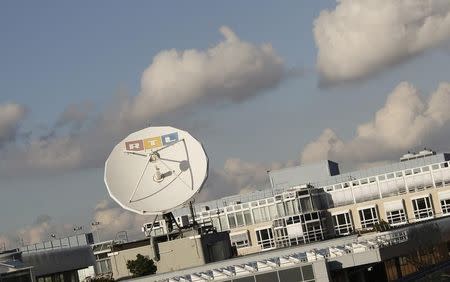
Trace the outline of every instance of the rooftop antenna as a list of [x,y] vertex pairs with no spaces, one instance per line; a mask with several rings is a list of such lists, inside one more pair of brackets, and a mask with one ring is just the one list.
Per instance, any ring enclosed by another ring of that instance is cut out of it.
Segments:
[[[201,189],[207,177],[208,171],[208,158],[200,142],[191,136],[188,132],[171,127],[163,126],[159,127],[149,127],[131,134],[114,147],[105,164],[104,180],[109,194],[122,208],[143,215],[155,215],[154,223],[158,217],[163,217],[168,226],[168,230],[172,230],[173,223],[181,230],[172,213],[175,208],[188,204],[192,206],[191,200]],[[194,224],[196,218],[192,213]]]

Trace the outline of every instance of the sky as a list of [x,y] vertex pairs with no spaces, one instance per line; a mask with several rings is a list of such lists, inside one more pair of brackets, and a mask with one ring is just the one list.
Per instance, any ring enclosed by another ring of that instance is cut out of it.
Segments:
[[134,131],[150,125],[169,125],[189,131],[203,143],[210,160],[209,178],[197,201],[259,189],[267,185],[266,171],[328,158],[339,162],[343,171],[394,162],[407,151],[429,147],[438,151],[449,151],[450,115],[447,110],[450,103],[450,4],[443,0],[399,0],[321,1],[247,1],[243,3],[211,2],[139,1],[128,3],[117,1],[2,1],[0,5],[0,246],[14,247],[18,241],[33,243],[48,239],[49,234],[71,235],[74,226],[83,226],[85,231],[91,230],[90,221],[100,221],[99,229],[106,240],[123,230],[139,235],[139,225],[150,220],[123,210],[109,198],[103,180],[103,163],[115,144]]

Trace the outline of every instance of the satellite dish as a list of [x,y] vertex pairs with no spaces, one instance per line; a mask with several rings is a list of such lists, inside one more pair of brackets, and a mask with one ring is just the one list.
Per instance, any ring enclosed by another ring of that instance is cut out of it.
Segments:
[[207,177],[208,169],[208,159],[201,143],[187,132],[171,127],[150,127],[131,134],[115,146],[107,160],[105,166],[104,180],[110,196],[125,209],[141,214],[151,214],[156,215],[165,214],[189,201],[201,188]]

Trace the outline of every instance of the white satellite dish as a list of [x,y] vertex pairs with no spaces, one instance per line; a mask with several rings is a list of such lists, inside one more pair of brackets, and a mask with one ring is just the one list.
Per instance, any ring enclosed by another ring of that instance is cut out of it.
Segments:
[[173,209],[186,203],[199,192],[207,177],[208,169],[208,159],[202,145],[187,132],[171,127],[150,127],[131,134],[119,143],[115,147],[106,161],[104,178],[106,186],[111,197],[125,209],[141,214],[149,214],[158,215],[170,213]]

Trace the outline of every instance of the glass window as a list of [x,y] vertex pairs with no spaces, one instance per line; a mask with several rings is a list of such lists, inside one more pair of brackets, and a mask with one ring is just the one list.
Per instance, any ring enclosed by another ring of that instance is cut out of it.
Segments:
[[304,214],[305,221],[311,221],[312,218],[310,213],[306,213],[308,214]]
[[368,208],[359,210],[359,215],[361,222],[362,228],[372,228],[374,225],[375,224],[379,222],[378,217],[377,211],[375,207],[372,207]]
[[261,207],[260,209],[261,211],[261,215],[262,221],[266,221],[270,220],[269,215],[268,208],[266,205],[265,207]]
[[250,210],[244,210],[243,212],[246,225],[250,225],[254,223],[253,222],[251,215]]
[[299,267],[295,267],[297,268],[294,268],[279,270],[279,273],[278,271],[280,281],[287,282],[292,282],[303,281],[303,279],[301,276],[301,272]]
[[396,177],[402,177],[403,176],[402,172],[397,172],[396,175]]
[[300,203],[301,211],[304,212],[308,212],[313,210],[313,209],[310,197],[304,197],[299,199]]
[[303,279],[305,280],[309,280],[314,279],[314,274],[313,270],[312,265],[307,265],[302,267]]
[[269,211],[269,215],[271,219],[273,219],[278,217],[277,208],[276,208],[275,204],[270,205],[268,207]]
[[407,220],[406,215],[404,209],[401,209],[397,210],[387,211],[386,213],[388,221],[389,224],[393,226],[407,223]]
[[[255,282],[254,276],[253,275],[251,276],[239,278],[235,278],[234,277],[233,282]],[[229,279],[228,281],[224,281],[226,282],[230,281]]]
[[422,171],[425,172],[430,170],[428,166],[424,166],[423,168],[422,166]]
[[261,274],[255,275],[255,277],[257,282],[270,282],[279,281],[278,278],[277,272],[270,272],[268,273]]
[[97,271],[102,274],[108,273],[112,272],[111,263],[110,259],[108,258],[106,259],[98,260],[97,263]]
[[225,230],[229,229],[228,222],[225,215],[223,215],[223,214],[219,216],[220,223],[222,230]]
[[236,220],[234,214],[228,214],[227,216],[228,220],[228,224],[230,229],[233,228],[237,227],[236,226]]
[[410,170],[406,170],[405,173],[405,175],[411,175],[412,173],[412,171]]
[[295,213],[293,203],[293,201],[285,201],[286,209],[286,211],[287,215],[291,215]]
[[380,181],[385,180],[385,175],[382,175],[378,176],[378,178]]
[[432,169],[435,170],[439,169],[439,165],[438,164],[434,164],[433,166],[432,164]]
[[263,221],[262,220],[260,208],[253,208],[252,210],[254,221],[255,223],[259,223]]
[[244,225],[244,220],[243,213],[241,212],[237,212],[236,215],[237,226],[244,226],[245,224]]
[[414,214],[416,219],[427,219],[433,217],[433,209],[432,209],[430,196],[426,196],[422,198],[412,199]]
[[388,175],[387,173],[387,179],[391,179],[394,178],[394,174],[393,173],[389,173]]
[[276,204],[278,215],[281,216],[285,216],[284,204],[281,202],[282,203],[278,203]]
[[256,230],[257,240],[258,241],[257,244],[261,246],[262,249],[270,249],[275,247],[275,243],[273,233],[271,228],[268,228],[264,229]]
[[413,173],[416,174],[420,173],[421,172],[420,168],[415,168],[414,170],[413,168]]
[[376,181],[376,178],[375,177],[371,177],[370,179],[369,177],[369,182],[372,183]]
[[446,215],[450,215],[450,199],[445,199],[440,201],[443,214]]
[[353,229],[353,227],[350,214],[349,212],[333,215],[333,219],[334,229],[337,235],[347,235],[352,233]]

